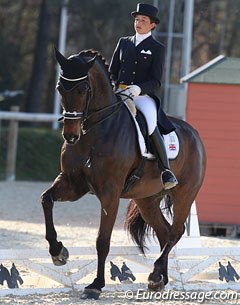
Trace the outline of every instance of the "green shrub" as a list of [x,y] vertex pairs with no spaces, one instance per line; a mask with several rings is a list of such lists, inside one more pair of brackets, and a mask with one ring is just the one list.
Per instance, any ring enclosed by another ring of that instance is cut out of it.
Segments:
[[[19,128],[17,149],[16,170],[16,180],[50,181],[54,179],[58,174],[60,170],[60,155],[61,147],[63,143],[63,139],[59,130],[55,131],[45,128]],[[1,180],[5,179],[7,151],[7,147],[8,129],[2,127],[0,137],[0,178]]]

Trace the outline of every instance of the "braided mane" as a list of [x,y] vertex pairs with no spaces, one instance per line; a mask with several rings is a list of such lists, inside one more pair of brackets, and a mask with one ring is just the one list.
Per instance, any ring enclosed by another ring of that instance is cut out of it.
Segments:
[[81,56],[87,57],[91,57],[92,58],[96,56],[96,58],[102,65],[105,70],[108,77],[110,83],[112,83],[111,76],[109,72],[109,64],[107,62],[106,58],[104,58],[102,54],[98,51],[93,49],[86,49],[88,50],[83,50],[78,54]]

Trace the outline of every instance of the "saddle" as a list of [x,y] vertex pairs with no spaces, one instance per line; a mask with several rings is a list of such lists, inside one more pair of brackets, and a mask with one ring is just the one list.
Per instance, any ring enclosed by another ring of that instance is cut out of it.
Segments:
[[[142,177],[144,173],[144,169],[145,163],[147,159],[146,157],[142,156],[141,161],[139,165],[136,169],[134,169],[126,180],[125,183],[122,193],[129,191],[129,189],[135,185]],[[147,151],[150,152],[151,143],[150,142],[148,132],[147,124],[146,120],[144,116],[140,111],[136,110],[136,113],[133,115],[131,115],[133,120],[134,120],[134,115],[140,129],[140,131],[144,139]],[[136,124],[136,122],[133,123]]]
[[[151,144],[150,138],[148,132],[147,122],[143,114],[138,110],[134,106],[134,110],[126,101],[123,101],[128,109],[134,123],[138,137],[140,149],[141,150],[142,158],[140,163],[138,167],[132,171],[132,172],[126,180],[124,188],[122,192],[123,193],[127,192],[136,182],[142,178],[144,172],[144,168],[146,160],[155,160],[154,150]],[[168,156],[169,156],[169,151],[173,153],[171,159],[173,159],[178,155],[179,144],[177,136],[175,132],[172,132],[166,135],[163,135]],[[178,145],[174,145],[176,141]],[[144,146],[143,142],[144,140]],[[167,142],[167,147],[166,145]],[[175,152],[176,149],[176,154]]]
[[148,129],[147,124],[147,122],[144,116],[141,111],[137,110],[135,118],[139,126],[141,132],[145,141],[147,153],[148,152],[152,154],[153,154],[153,150],[151,148],[151,143],[149,139]]

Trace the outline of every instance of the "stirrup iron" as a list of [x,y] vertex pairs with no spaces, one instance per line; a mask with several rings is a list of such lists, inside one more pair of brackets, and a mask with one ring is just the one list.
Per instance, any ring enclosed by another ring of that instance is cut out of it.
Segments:
[[[161,179],[163,186],[165,190],[168,190],[174,187],[178,184],[178,180],[177,179],[173,173],[173,172],[168,169],[165,169],[165,170],[161,172]],[[164,174],[166,177],[166,175],[169,176],[164,178]]]

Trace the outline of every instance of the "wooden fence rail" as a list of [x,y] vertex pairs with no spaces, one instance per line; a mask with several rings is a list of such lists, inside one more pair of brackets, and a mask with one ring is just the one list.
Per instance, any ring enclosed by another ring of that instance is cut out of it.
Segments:
[[24,121],[43,122],[53,122],[59,119],[59,115],[47,113],[28,113],[24,112],[8,111],[0,111],[0,120],[7,120]]
[[17,150],[18,132],[18,121],[43,122],[53,122],[58,120],[59,115],[47,113],[31,113],[19,112],[19,106],[12,106],[10,111],[0,111],[0,120],[10,120],[9,129],[8,142],[7,151],[6,174],[6,181],[15,181],[16,163]]

